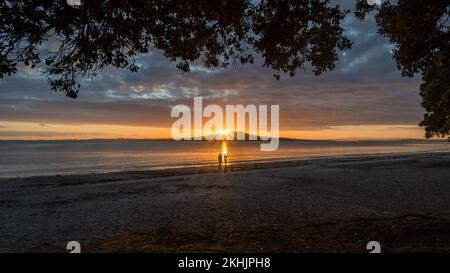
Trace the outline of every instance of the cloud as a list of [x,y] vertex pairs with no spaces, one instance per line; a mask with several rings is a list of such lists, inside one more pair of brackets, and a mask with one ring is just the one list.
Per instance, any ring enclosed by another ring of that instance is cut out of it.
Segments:
[[[86,79],[82,83],[80,98],[76,100],[67,99],[63,94],[51,92],[43,76],[24,69],[18,74],[0,81],[0,115],[3,121],[15,121],[60,124],[106,124],[169,127],[173,119],[170,118],[170,107],[180,103],[192,105],[193,96],[204,96],[205,103],[228,104],[280,104],[281,127],[293,130],[327,128],[331,126],[360,125],[394,125],[401,124],[416,125],[423,115],[418,94],[419,79],[402,77],[391,57],[391,46],[385,38],[379,36],[374,22],[370,20],[358,22],[349,14],[344,23],[346,33],[354,42],[353,48],[348,52],[340,54],[335,70],[316,77],[307,66],[306,71],[298,71],[295,77],[284,76],[278,81],[273,78],[273,71],[262,66],[263,62],[259,57],[253,65],[237,65],[222,69],[208,69],[197,63],[192,65],[191,73],[182,73],[157,50],[136,60],[142,66],[138,73],[132,74],[127,71],[110,68],[104,70],[92,81]],[[344,6],[353,1],[344,1]]]

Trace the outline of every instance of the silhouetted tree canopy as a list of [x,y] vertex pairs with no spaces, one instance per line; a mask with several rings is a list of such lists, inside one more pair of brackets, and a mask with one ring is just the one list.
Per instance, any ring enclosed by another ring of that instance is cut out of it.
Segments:
[[425,134],[427,138],[434,136],[444,137],[449,134],[450,130],[450,68],[448,63],[437,61],[424,72],[423,79],[424,83],[420,86],[420,94],[423,100],[421,105],[425,108],[426,112],[423,120],[420,124],[421,126],[425,126],[426,130]]
[[[188,73],[191,62],[199,61],[208,67],[225,67],[232,63],[252,63],[256,53],[263,57],[264,66],[272,68],[278,80],[282,72],[294,76],[297,70],[309,64],[316,75],[334,68],[338,51],[350,49],[351,44],[340,25],[347,12],[325,0],[225,0],[221,1],[205,0],[188,1],[180,0],[143,0],[127,1],[123,0],[83,1],[83,6],[70,7],[65,0],[29,0],[0,0],[0,77],[16,73],[18,63],[41,69],[47,74],[51,88],[56,91],[63,91],[68,97],[76,98],[80,89],[79,81],[80,77],[94,77],[98,71],[109,65],[135,72],[139,69],[134,59],[154,48],[160,49],[169,60],[176,62],[179,69]],[[418,73],[422,75],[424,82],[421,87],[422,104],[427,112],[421,125],[425,127],[427,137],[449,135],[450,123],[448,92],[449,88],[450,46],[450,0],[385,0],[381,6],[370,5],[367,0],[357,0],[354,13],[362,21],[369,12],[373,14],[381,35],[387,37],[394,46],[393,58],[404,75],[411,77]]]
[[408,0],[386,1],[379,7],[368,5],[366,1],[359,0],[355,15],[362,20],[368,12],[375,12],[375,19],[381,34],[388,38],[395,47],[393,57],[404,76],[412,77],[417,73],[421,73],[424,82],[421,86],[422,105],[426,111],[424,118],[420,125],[425,127],[427,138],[434,136],[443,137],[450,134],[450,83],[449,79],[450,57],[450,0]]
[[[0,6],[0,38],[1,42],[0,55],[0,76],[15,74],[17,63],[23,63],[35,68],[39,63],[48,75],[50,84],[53,90],[62,91],[69,97],[76,98],[80,87],[76,80],[83,76],[95,76],[96,72],[109,65],[130,70],[134,72],[138,70],[135,60],[136,56],[147,53],[152,47],[162,50],[167,59],[177,62],[177,67],[183,71],[189,72],[189,63],[198,60],[208,67],[224,67],[233,62],[249,63],[253,61],[253,54],[262,54],[266,65],[277,71],[275,77],[279,77],[278,72],[293,74],[309,62],[316,74],[332,69],[337,58],[337,50],[347,50],[350,46],[350,41],[344,36],[340,23],[346,13],[338,8],[330,6],[329,1],[317,0],[287,1],[283,0],[265,1],[255,4],[248,0],[226,0],[222,1],[202,0],[191,1],[179,0],[145,0],[125,1],[115,0],[93,1],[83,1],[82,5],[75,8],[70,6],[64,1],[26,1],[20,0],[8,1],[2,0]],[[39,50],[43,42],[50,46],[51,52],[43,52]]]

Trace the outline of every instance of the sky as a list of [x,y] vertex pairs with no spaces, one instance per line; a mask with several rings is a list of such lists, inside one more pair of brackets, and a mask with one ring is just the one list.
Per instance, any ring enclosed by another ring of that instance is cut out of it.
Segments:
[[18,74],[0,80],[0,139],[78,139],[101,138],[170,138],[170,127],[176,119],[170,117],[171,107],[178,104],[193,105],[193,96],[202,96],[205,104],[276,104],[280,105],[280,134],[284,137],[308,139],[400,139],[423,138],[424,130],[417,125],[424,113],[420,105],[419,87],[421,78],[404,78],[396,67],[391,54],[392,47],[385,38],[379,36],[374,22],[370,19],[363,22],[357,21],[349,14],[342,23],[346,34],[354,43],[352,49],[340,55],[334,71],[315,76],[309,68],[297,72],[295,77],[284,76],[278,81],[273,78],[274,71],[263,67],[260,58],[252,65],[233,65],[225,69],[208,69],[198,64],[191,64],[191,73],[182,73],[157,50],[151,50],[149,54],[139,58],[137,63],[141,66],[138,73],[133,74],[128,71],[107,68],[92,80],[83,80],[79,98],[75,100],[67,98],[64,94],[51,91],[42,73],[20,66]]

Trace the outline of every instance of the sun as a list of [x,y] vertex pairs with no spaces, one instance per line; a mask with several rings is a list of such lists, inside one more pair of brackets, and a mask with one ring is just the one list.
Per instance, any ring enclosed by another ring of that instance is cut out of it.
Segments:
[[230,130],[220,130],[216,132],[218,133],[217,134],[224,136],[228,135],[230,132]]

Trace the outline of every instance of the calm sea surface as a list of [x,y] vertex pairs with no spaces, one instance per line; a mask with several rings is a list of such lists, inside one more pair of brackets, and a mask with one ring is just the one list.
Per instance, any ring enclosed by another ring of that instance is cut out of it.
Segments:
[[[14,141],[0,141],[0,177],[23,177],[37,175],[44,175],[109,172],[115,171],[146,170],[208,165],[216,164],[217,158],[222,149],[222,142],[205,142],[187,141],[183,142],[161,141],[137,142],[129,141],[29,141],[24,142]],[[282,141],[277,152],[260,152],[258,142],[229,142],[227,146],[231,164],[246,161],[262,161],[285,160],[297,158],[377,154],[440,151],[450,151],[450,144],[445,142],[411,141],[366,141],[344,142],[320,141]]]

